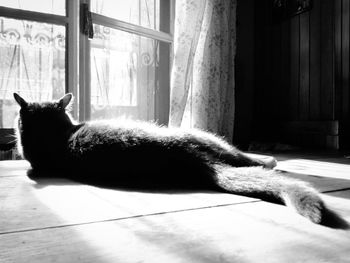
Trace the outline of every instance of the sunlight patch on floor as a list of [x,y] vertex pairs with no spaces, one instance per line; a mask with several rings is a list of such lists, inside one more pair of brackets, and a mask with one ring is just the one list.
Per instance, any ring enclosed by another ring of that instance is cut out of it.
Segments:
[[86,190],[84,185],[61,185],[57,186],[53,185],[44,187],[35,191],[34,192],[37,198],[47,207],[69,224],[74,223],[88,222],[96,220],[101,220],[115,217],[115,210],[111,205],[106,202],[101,202],[101,200],[92,195]]
[[28,161],[15,162],[11,160],[12,161],[1,161],[1,166],[3,174],[7,173],[6,174],[6,176],[15,176],[20,175],[22,176],[27,174],[26,170],[30,168],[30,165]]
[[350,165],[330,162],[321,161],[317,161],[304,159],[289,159],[291,160],[279,161],[275,169],[288,172],[295,173],[310,175],[319,176],[329,177],[342,179],[346,179],[350,180]]

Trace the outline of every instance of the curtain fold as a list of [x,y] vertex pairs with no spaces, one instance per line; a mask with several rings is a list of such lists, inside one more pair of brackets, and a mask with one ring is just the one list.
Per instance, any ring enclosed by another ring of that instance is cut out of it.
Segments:
[[223,136],[228,140],[232,141],[234,122],[234,62],[236,42],[236,0],[177,0],[174,38],[174,57],[171,78],[171,100],[169,125],[175,127],[192,127],[210,131]]

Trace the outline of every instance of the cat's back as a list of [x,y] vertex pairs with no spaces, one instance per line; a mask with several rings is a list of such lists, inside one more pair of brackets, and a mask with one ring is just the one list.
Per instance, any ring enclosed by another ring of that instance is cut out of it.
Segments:
[[177,131],[157,125],[153,123],[137,121],[115,119],[115,120],[92,121],[82,124],[72,135],[69,141],[70,149],[75,151],[79,150],[80,152],[88,150],[105,149],[117,151],[121,150],[125,151],[127,149],[145,148],[150,146],[157,147],[164,145],[173,140],[172,138],[181,137],[181,135],[176,135]]
[[185,135],[181,129],[163,127],[153,123],[134,121],[125,121],[112,120],[108,121],[95,121],[84,123],[71,137],[69,143],[69,159],[77,167],[89,171],[101,170],[106,171],[111,171],[117,167],[121,173],[134,174],[144,173],[157,174],[165,170],[178,171],[180,174],[193,169],[199,170],[208,169],[202,155],[198,155],[188,143],[183,138],[189,135]]
[[89,145],[90,148],[96,145],[102,144],[106,146],[110,145],[114,145],[122,147],[143,146],[152,146],[166,147],[167,149],[180,148],[190,150],[194,147],[215,148],[225,149],[228,151],[232,151],[233,147],[225,142],[223,139],[213,134],[203,131],[195,129],[188,129],[160,126],[152,122],[137,121],[121,119],[110,120],[92,121],[84,123],[73,135],[71,141],[79,142],[80,145]]
[[102,120],[86,122],[77,130],[73,136],[75,139],[90,138],[88,139],[97,138],[108,140],[108,138],[115,139],[119,138],[123,140],[131,138],[135,139],[140,138],[148,138],[150,139],[166,137],[173,135],[175,136],[178,132],[173,129],[166,128],[150,122],[135,121],[131,120],[117,119],[111,120]]

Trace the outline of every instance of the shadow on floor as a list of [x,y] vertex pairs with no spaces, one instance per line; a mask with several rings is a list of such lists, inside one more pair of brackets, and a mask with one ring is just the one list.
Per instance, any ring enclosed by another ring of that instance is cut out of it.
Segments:
[[326,211],[324,215],[320,224],[327,227],[335,229],[341,229],[345,230],[350,229],[350,227],[349,222],[342,218],[342,216],[328,208],[326,208]]
[[[46,177],[32,171],[34,170],[28,170],[27,176],[38,184],[35,186],[40,188],[51,185],[73,185],[81,183],[93,186],[117,190],[130,191],[134,191],[152,193],[189,193],[202,192],[200,193],[211,192],[214,190],[219,191],[209,184],[198,184],[185,182],[175,182],[169,181],[158,183],[152,182],[145,180],[139,180],[131,182],[130,180],[125,181],[121,180],[116,181],[114,180],[96,180],[76,178],[73,181],[70,177],[62,178],[62,174],[56,174],[52,173],[48,175],[45,171]],[[320,225],[335,229],[350,229],[349,223],[336,212],[329,208],[325,208],[325,212]],[[266,201],[274,203],[272,200],[264,200]]]

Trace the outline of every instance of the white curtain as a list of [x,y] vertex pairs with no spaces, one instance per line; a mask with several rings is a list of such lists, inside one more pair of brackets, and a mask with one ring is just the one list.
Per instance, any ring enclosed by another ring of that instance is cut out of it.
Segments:
[[210,131],[225,137],[228,141],[232,141],[234,122],[234,64],[236,41],[236,0],[176,0],[176,10],[174,40],[174,58],[171,76],[171,100],[169,125],[174,127],[192,127]]

